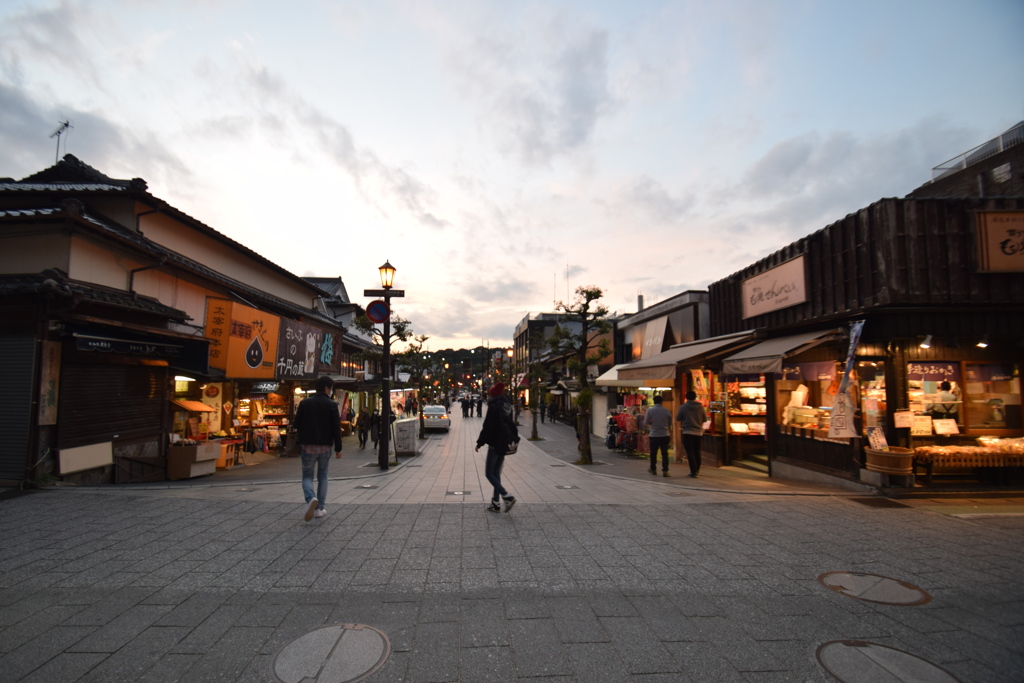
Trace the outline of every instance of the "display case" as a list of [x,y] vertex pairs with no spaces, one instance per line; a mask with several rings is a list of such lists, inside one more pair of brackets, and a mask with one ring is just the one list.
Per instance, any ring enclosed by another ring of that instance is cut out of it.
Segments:
[[766,430],[767,406],[767,395],[763,380],[746,382],[739,381],[730,383],[727,395],[727,409],[729,433],[739,435],[749,434],[763,436]]

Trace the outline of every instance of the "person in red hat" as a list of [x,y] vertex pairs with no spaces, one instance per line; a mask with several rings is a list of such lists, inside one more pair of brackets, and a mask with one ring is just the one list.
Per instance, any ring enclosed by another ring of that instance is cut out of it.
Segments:
[[517,449],[520,438],[512,416],[512,406],[504,395],[505,386],[501,381],[490,387],[487,413],[474,450],[478,451],[484,443],[488,446],[485,469],[485,476],[494,488],[491,503],[487,510],[493,512],[501,512],[500,499],[505,501],[505,512],[510,511],[516,501],[515,497],[508,494],[501,481],[501,474],[506,454]]

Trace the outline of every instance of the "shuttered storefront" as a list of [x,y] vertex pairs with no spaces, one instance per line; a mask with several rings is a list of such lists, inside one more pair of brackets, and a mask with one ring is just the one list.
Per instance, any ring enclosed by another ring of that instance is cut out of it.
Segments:
[[0,440],[0,480],[21,482],[25,476],[29,447],[33,400],[33,374],[35,366],[35,342],[32,336],[0,338],[0,376],[3,380],[3,390],[0,395],[0,422],[3,426],[3,434]]
[[130,365],[64,365],[61,380],[61,393],[59,413],[59,448],[68,448],[112,441],[160,439],[168,397],[166,386],[166,368]]

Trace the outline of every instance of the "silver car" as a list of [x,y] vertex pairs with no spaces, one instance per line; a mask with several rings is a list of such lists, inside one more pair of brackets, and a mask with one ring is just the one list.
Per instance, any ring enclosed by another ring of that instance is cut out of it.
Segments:
[[444,406],[432,405],[423,407],[424,429],[442,429],[447,432],[450,429],[451,423],[450,417]]

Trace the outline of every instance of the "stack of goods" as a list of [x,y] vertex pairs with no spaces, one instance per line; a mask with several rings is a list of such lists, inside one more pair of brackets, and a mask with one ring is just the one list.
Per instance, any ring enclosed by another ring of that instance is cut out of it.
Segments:
[[928,463],[949,467],[1009,467],[1024,466],[1024,439],[997,439],[985,438],[979,440],[984,446],[925,446],[914,448],[914,459],[920,463]]

